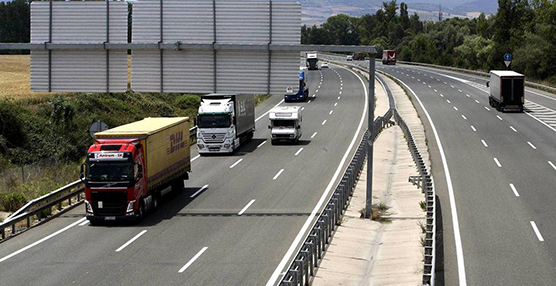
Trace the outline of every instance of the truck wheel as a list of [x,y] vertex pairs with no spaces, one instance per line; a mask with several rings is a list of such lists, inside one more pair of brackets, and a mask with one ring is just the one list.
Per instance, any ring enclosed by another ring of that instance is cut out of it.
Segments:
[[179,178],[172,184],[171,189],[173,192],[182,191],[184,187],[183,179]]
[[91,220],[89,220],[89,224],[90,226],[94,226],[98,225],[97,221]]
[[157,210],[159,202],[159,198],[160,194],[159,192],[155,192],[153,195],[152,201],[152,205],[151,208],[153,212]]
[[276,141],[275,140],[271,140],[271,145],[275,145],[276,143]]
[[136,218],[136,222],[140,222],[143,219],[144,215],[144,205],[143,200],[141,197],[139,207],[137,211]]

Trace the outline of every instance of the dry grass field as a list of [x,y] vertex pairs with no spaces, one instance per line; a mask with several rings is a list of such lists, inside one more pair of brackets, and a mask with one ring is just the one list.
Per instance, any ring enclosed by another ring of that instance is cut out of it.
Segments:
[[29,74],[30,64],[30,55],[0,55],[0,98],[27,98],[39,96],[42,94],[40,93],[35,93],[30,90]]

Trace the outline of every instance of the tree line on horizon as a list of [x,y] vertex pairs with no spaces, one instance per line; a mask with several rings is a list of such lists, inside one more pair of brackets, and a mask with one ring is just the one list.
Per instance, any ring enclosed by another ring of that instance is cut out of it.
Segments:
[[342,14],[329,17],[326,22],[319,26],[302,26],[301,44],[351,45],[368,45],[377,47],[379,58],[383,49],[397,50],[399,60],[434,64],[486,71],[498,69],[506,69],[503,59],[504,53],[512,53],[512,69],[525,74],[528,78],[556,85],[556,0],[498,0],[499,7],[497,13],[489,16],[483,14],[473,19],[450,18],[436,22],[422,22],[417,14],[409,15],[407,4],[402,2],[398,5],[395,1],[383,2],[383,8],[372,15],[368,13],[358,18]]

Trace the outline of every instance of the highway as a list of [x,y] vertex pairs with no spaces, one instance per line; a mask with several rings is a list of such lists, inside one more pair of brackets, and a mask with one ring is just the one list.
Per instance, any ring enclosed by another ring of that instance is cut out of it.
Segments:
[[556,96],[526,88],[526,113],[502,113],[489,106],[486,79],[452,72],[406,65],[385,66],[379,63],[376,69],[397,78],[412,90],[411,97],[425,125],[426,129],[437,193],[439,197],[444,231],[444,266],[438,266],[445,273],[437,273],[439,280],[447,285],[521,285],[554,285],[556,278],[556,225],[551,221],[556,214],[554,190],[556,183],[556,128]]
[[299,145],[270,145],[267,111],[275,105],[284,104],[279,96],[271,97],[256,108],[256,132],[253,140],[231,156],[197,156],[195,147],[192,148],[192,172],[183,191],[166,195],[159,210],[149,215],[138,225],[113,224],[89,226],[84,216],[84,206],[80,206],[43,225],[33,228],[0,245],[0,274],[4,285],[272,285],[277,282],[292,253],[308,224],[315,218],[315,212],[336,184],[365,129],[366,115],[365,83],[350,70],[332,67],[323,71],[308,71],[310,101],[286,104],[303,106],[303,135]]

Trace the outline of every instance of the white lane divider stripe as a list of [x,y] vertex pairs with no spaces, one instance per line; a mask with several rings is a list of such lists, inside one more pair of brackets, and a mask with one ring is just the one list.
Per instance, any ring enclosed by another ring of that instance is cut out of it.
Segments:
[[267,142],[267,140],[264,141],[257,146],[257,148],[259,148]]
[[517,132],[517,130],[512,126],[509,127],[515,132]]
[[196,192],[189,197],[192,198],[196,196],[200,193],[204,191],[204,190],[208,188],[209,185],[207,185],[209,184],[205,185]]
[[527,142],[531,147],[532,148],[536,150],[537,149],[536,146],[534,146],[531,142]]
[[83,221],[83,222],[78,225],[80,226],[84,226],[90,223],[88,222],[90,221],[87,220]]
[[182,273],[192,264],[209,248],[207,247],[203,247],[194,257],[181,268],[181,269],[177,272]]
[[147,230],[144,230],[132,238],[119,248],[115,251],[118,252],[119,252],[136,240],[141,236],[147,232]]
[[336,102],[334,105],[334,107],[336,107],[338,103]]
[[462,90],[460,89],[457,90],[460,92],[462,92]]
[[308,100],[308,103],[312,102],[310,101],[312,100]]
[[504,120],[498,115],[496,117],[500,120]]
[[473,126],[471,126],[471,128],[475,133],[477,131],[475,127]]
[[304,110],[305,108],[306,107],[302,107],[301,110]]
[[448,102],[446,103],[451,103],[450,100],[445,100]]
[[75,222],[39,240],[25,247],[6,256],[0,259],[0,263],[10,258],[27,250],[45,241],[49,240],[49,239],[58,235],[79,224],[83,222],[87,218],[83,217]]
[[434,88],[434,92],[437,92],[436,88],[435,90]]
[[230,169],[233,168],[241,162],[244,160],[242,159],[240,159],[237,161],[229,167]]
[[442,97],[444,97],[444,95],[442,94],[439,95]]
[[458,108],[455,106],[452,107],[457,111],[458,111]]
[[301,153],[304,148],[300,148],[294,155],[295,156],[299,155],[299,153]]
[[[255,122],[259,120],[268,114],[272,108],[270,109],[263,114],[257,118],[256,117]],[[281,100],[281,101],[276,104],[273,108],[278,106],[284,102],[284,99]]]
[[516,197],[519,197],[520,196],[518,192],[517,191],[517,190],[514,185],[510,183],[511,184],[509,184],[512,190]]
[[502,167],[500,163],[497,158],[494,158],[494,160],[498,167]]
[[330,116],[333,112],[333,111],[332,109],[329,113]]
[[324,120],[322,123],[322,125],[325,125],[327,121],[328,120]]
[[275,180],[281,175],[284,170],[285,169],[281,169],[273,178],[273,180]]
[[467,120],[467,117],[465,115],[461,115],[464,120]]
[[550,161],[548,161],[548,163],[552,168],[556,170],[556,166]]
[[312,140],[317,134],[317,131],[316,133],[315,131],[311,137]]
[[465,95],[468,97],[470,97],[470,95],[468,94]]
[[488,148],[488,144],[484,141],[486,140],[481,140],[481,142],[482,142],[484,146]]
[[195,157],[191,159],[191,163],[192,162],[199,158],[201,156],[199,155],[195,156]]
[[238,216],[240,216],[253,204],[256,200],[254,199],[250,201],[238,214]]
[[532,227],[536,235],[539,240],[539,241],[543,242],[544,240],[544,239],[541,234],[534,221],[530,221]]
[[477,100],[474,101],[478,104],[481,103]]
[[485,108],[487,111],[491,111],[489,110],[491,109],[485,106]]

